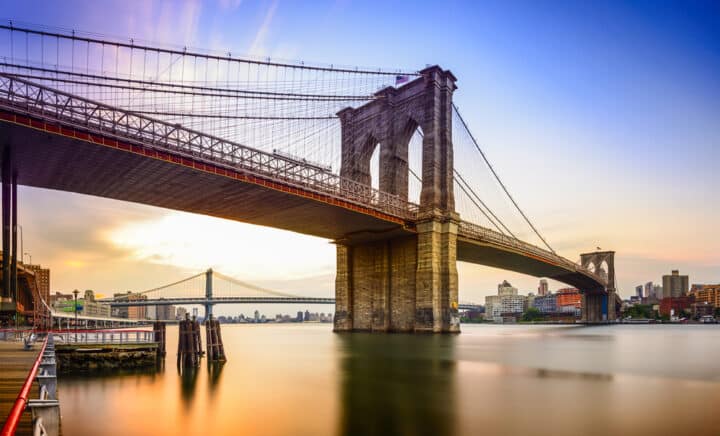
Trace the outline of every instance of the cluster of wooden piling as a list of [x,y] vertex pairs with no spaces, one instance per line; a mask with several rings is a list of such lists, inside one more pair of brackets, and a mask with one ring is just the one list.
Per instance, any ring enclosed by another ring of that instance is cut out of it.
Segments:
[[157,353],[159,357],[164,357],[166,354],[166,324],[163,322],[154,322],[153,327],[154,335],[154,339],[158,344]]
[[222,339],[219,321],[215,320],[211,317],[205,321],[206,331],[206,342],[208,361],[226,361]]
[[197,320],[187,318],[179,323],[179,335],[177,361],[178,366],[185,367],[195,367],[199,365],[202,354],[203,356],[200,334],[200,327]]

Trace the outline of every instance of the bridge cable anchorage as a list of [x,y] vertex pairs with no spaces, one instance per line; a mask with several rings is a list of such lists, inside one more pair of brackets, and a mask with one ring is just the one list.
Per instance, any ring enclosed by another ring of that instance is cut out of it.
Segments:
[[467,124],[459,112],[457,107],[453,102],[453,110],[460,120],[465,130],[470,137],[475,147],[482,157],[484,161],[507,196],[518,211],[534,232],[541,240],[544,244],[553,254],[558,255],[555,251],[548,243],[532,223],[519,206],[505,185],[500,178],[482,150],[469,128]]

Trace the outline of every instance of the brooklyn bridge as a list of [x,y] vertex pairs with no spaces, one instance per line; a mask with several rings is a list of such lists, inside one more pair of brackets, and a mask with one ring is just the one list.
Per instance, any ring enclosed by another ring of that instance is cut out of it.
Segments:
[[[441,66],[428,66],[418,71],[368,69],[278,61],[142,43],[55,30],[0,25],[0,148],[2,179],[2,241],[2,310],[14,310],[19,301],[32,304],[16,287],[17,275],[17,186],[22,185],[97,196],[262,225],[329,239],[337,246],[335,297],[335,331],[459,332],[458,260],[556,280],[578,288],[582,294],[582,322],[593,323],[615,321],[617,304],[613,251],[580,253],[578,263],[559,255],[536,227],[502,181],[453,100],[459,79]],[[485,192],[496,188],[517,219],[512,224],[489,206]],[[209,311],[218,301],[204,296],[204,303]]]

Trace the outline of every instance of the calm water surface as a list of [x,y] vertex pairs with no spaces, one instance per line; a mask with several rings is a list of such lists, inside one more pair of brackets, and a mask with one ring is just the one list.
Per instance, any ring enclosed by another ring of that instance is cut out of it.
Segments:
[[168,327],[168,362],[162,372],[59,380],[63,435],[160,435],[164,434],[271,435],[364,435],[368,434],[497,435],[513,434],[592,435],[720,434],[720,326],[628,326],[584,327],[464,325],[461,336],[333,334],[329,324],[282,325],[222,325],[228,362],[221,367],[202,365],[195,374],[179,375],[175,365],[177,327]]

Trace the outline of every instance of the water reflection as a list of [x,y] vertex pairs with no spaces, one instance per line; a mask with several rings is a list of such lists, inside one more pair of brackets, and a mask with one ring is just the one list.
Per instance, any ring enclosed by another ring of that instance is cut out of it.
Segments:
[[441,336],[380,335],[366,334],[339,335],[340,349],[341,390],[340,395],[341,413],[338,435],[365,435],[380,434],[413,435],[418,434],[451,435],[456,433],[454,416],[456,364],[454,358],[454,337]]
[[194,367],[186,367],[178,369],[181,380],[181,394],[184,404],[186,408],[190,408],[193,398],[195,394],[195,390],[197,383],[198,372],[198,368]]
[[209,388],[209,392],[212,394],[217,388],[221,378],[222,372],[225,362],[217,362],[207,361],[208,378],[209,382],[208,384]]

